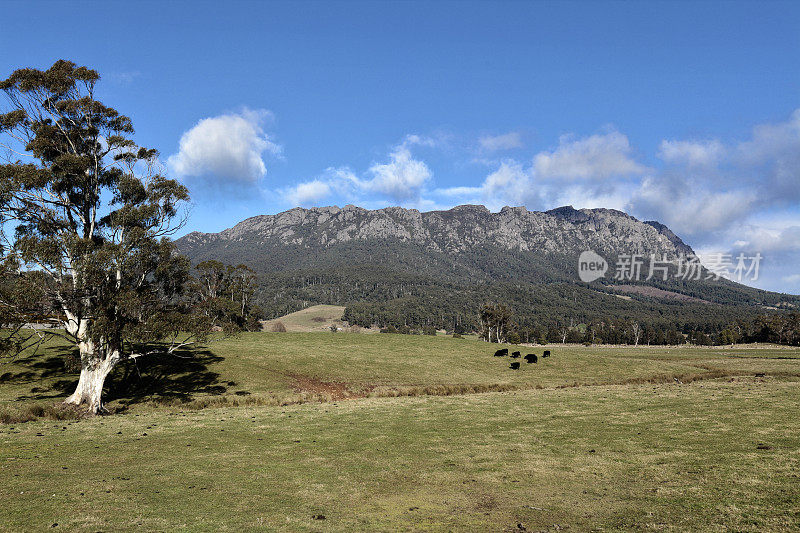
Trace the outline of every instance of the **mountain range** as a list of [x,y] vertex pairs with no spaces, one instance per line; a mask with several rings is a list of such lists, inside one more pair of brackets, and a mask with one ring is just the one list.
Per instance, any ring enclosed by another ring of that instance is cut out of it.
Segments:
[[[295,208],[281,213],[251,217],[220,233],[191,233],[176,241],[179,250],[196,263],[211,259],[250,266],[260,276],[259,300],[268,316],[276,316],[317,303],[345,305],[351,322],[363,323],[448,327],[460,325],[467,329],[475,325],[478,307],[485,302],[502,302],[512,308],[521,323],[582,323],[605,319],[634,319],[680,327],[711,328],[775,308],[797,306],[797,297],[763,291],[725,280],[709,279],[705,270],[700,280],[667,279],[613,280],[616,261],[632,254],[674,257],[693,254],[693,250],[666,226],[656,221],[641,221],[621,211],[609,209],[577,209],[567,206],[543,212],[512,206],[493,213],[484,206],[465,205],[446,210],[425,212],[397,207],[370,210],[350,205],[343,207]],[[589,249],[607,260],[609,272],[595,282],[582,283],[578,276],[578,256]]]

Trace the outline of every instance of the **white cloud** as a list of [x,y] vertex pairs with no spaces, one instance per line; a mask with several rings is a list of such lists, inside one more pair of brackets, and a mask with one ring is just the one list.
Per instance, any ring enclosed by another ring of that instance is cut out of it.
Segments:
[[800,200],[800,126],[800,109],[794,111],[787,121],[775,124],[762,124],[754,128],[751,140],[737,144],[731,163],[746,172],[743,177],[758,186],[761,198],[773,205],[783,206]]
[[736,248],[753,250],[764,252],[800,252],[800,225],[796,225],[783,228],[777,230],[760,226],[751,225],[743,230],[744,239],[733,244]]
[[571,205],[577,209],[588,208],[596,208],[600,207],[625,211],[629,200],[629,193],[619,187],[610,188],[605,191],[603,189],[591,188],[579,185],[575,185],[564,188],[550,189],[550,199],[549,206],[556,206]]
[[631,146],[626,136],[613,131],[575,140],[570,136],[561,136],[558,148],[552,151],[543,151],[536,154],[528,167],[515,160],[504,160],[487,176],[479,187],[462,186],[434,190],[438,195],[449,197],[458,197],[471,202],[486,204],[491,209],[497,209],[506,205],[523,206],[536,209],[568,204],[584,207],[604,207],[623,208],[630,197],[630,178],[639,176],[648,169],[633,159]]
[[373,164],[361,178],[348,167],[329,167],[319,176],[312,181],[300,183],[293,187],[280,191],[285,200],[295,205],[312,205],[334,194],[349,202],[357,202],[361,205],[376,205],[381,207],[398,202],[404,205],[439,205],[421,197],[426,185],[432,178],[432,172],[425,162],[417,159],[412,155],[411,146],[435,146],[436,142],[429,138],[413,135],[408,135],[390,151],[388,162]]
[[380,193],[399,201],[419,198],[422,188],[432,176],[432,172],[424,162],[413,158],[407,142],[394,148],[389,157],[389,162],[374,165],[368,169],[373,178],[362,180],[355,179],[355,184],[367,191]]
[[528,196],[533,192],[533,186],[530,174],[524,169],[522,165],[514,161],[504,161],[497,170],[488,175],[483,186],[483,193],[488,202],[495,204],[500,203],[509,203],[515,205],[523,205]]
[[479,142],[480,146],[483,151],[490,152],[524,147],[521,136],[518,132],[509,132],[509,133],[493,136],[486,136],[480,137]]
[[415,134],[410,134],[405,137],[403,141],[399,146],[407,148],[414,145],[430,147],[435,147],[440,142],[430,137],[422,136]]
[[665,224],[680,235],[699,235],[722,231],[746,219],[752,210],[755,201],[752,191],[744,190],[718,191],[707,189],[700,183],[662,175],[658,177],[649,177],[643,180],[640,186],[634,192],[626,209],[649,219],[655,219]]
[[106,75],[107,78],[115,82],[123,85],[127,85],[132,83],[141,76],[141,71],[122,71],[120,72],[113,72]]
[[721,142],[717,140],[697,141],[689,141],[663,140],[659,146],[658,157],[667,163],[678,164],[684,164],[690,166],[708,166],[718,164],[725,154],[725,148]]
[[301,183],[287,190],[283,191],[283,196],[291,203],[296,206],[312,206],[317,204],[322,200],[330,196],[331,192],[331,186],[327,183],[316,179],[311,181]]
[[[742,142],[725,144],[717,140],[699,141],[662,141],[658,155],[668,165],[661,172],[645,179],[632,196],[628,209],[640,216],[655,218],[671,227],[676,232],[702,243],[714,242],[727,247],[738,241],[745,245],[760,248],[777,246],[778,232],[752,229],[760,226],[751,221],[786,207],[796,206],[800,195],[800,109],[783,123],[756,125],[750,139]],[[791,236],[788,232],[779,240],[784,243]]]
[[435,193],[443,196],[454,197],[466,197],[470,196],[475,197],[480,195],[484,189],[480,186],[476,187],[470,186],[459,186],[440,189],[436,189]]
[[201,120],[193,127],[182,135],[179,145],[179,151],[168,158],[167,164],[173,174],[182,178],[191,177],[200,178],[209,183],[226,184],[247,184],[254,183],[265,176],[267,171],[263,158],[264,152],[278,156],[282,149],[264,133],[263,124],[271,115],[267,110],[245,110],[239,113],[226,114]]
[[514,160],[505,160],[499,164],[498,168],[488,175],[480,186],[476,187],[463,186],[437,189],[433,192],[441,197],[456,198],[463,202],[484,204],[491,210],[497,210],[506,205],[536,207],[540,206],[539,190],[534,185],[530,169],[526,169],[522,164]]
[[537,178],[550,179],[583,180],[601,180],[619,177],[625,177],[643,174],[648,169],[632,159],[632,151],[628,138],[619,132],[613,131],[606,134],[599,134],[576,140],[566,135],[560,138],[558,147],[550,152],[541,152],[534,157],[533,166]]

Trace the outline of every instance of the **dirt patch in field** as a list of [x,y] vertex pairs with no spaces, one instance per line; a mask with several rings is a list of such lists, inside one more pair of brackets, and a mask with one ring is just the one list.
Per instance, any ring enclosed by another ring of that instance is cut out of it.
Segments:
[[367,397],[375,386],[360,387],[359,389],[354,389],[348,384],[344,382],[330,381],[325,381],[315,378],[298,374],[290,374],[289,376],[293,381],[293,387],[296,392],[317,394],[330,397],[330,399],[334,401]]

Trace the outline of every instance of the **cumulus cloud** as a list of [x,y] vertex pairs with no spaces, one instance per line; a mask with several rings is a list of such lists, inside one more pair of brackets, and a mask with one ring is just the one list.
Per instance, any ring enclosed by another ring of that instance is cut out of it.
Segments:
[[436,142],[432,139],[416,135],[407,135],[401,143],[393,147],[386,162],[374,163],[360,176],[348,167],[329,167],[312,181],[304,182],[280,191],[285,200],[294,205],[312,205],[335,194],[350,202],[358,202],[363,205],[386,205],[390,202],[397,202],[406,205],[436,205],[433,201],[422,199],[422,193],[434,174],[425,162],[414,157],[412,153],[412,146],[435,146]]
[[423,187],[432,176],[432,172],[423,161],[414,159],[408,146],[402,145],[395,148],[390,155],[387,163],[376,164],[369,168],[369,172],[373,177],[369,179],[358,181],[361,187],[369,191],[377,192],[400,201],[418,198]]
[[497,168],[486,177],[480,186],[461,186],[437,189],[433,191],[436,195],[465,203],[485,204],[489,209],[496,210],[506,205],[536,207],[540,204],[537,196],[538,190],[534,187],[530,170],[517,161],[510,159],[501,162]]
[[296,206],[304,206],[304,207],[316,205],[321,201],[330,196],[332,191],[329,183],[316,179],[311,181],[301,183],[283,192],[284,197],[292,204]]
[[659,146],[658,157],[668,163],[679,164],[683,164],[691,166],[707,166],[714,165],[720,162],[725,153],[725,148],[719,140],[693,141],[663,140]]
[[509,132],[509,133],[493,136],[483,136],[479,138],[479,144],[482,151],[487,152],[493,152],[503,150],[507,150],[524,147],[521,136],[518,132]]
[[759,188],[759,195],[774,204],[781,206],[800,201],[800,129],[800,109],[793,112],[789,120],[775,124],[764,124],[754,127],[751,139],[738,144],[731,159],[731,164],[745,172],[739,179],[746,180]]
[[273,142],[264,131],[263,124],[272,116],[267,110],[252,110],[246,109],[238,113],[232,113],[203,119],[182,135],[179,144],[179,151],[167,158],[167,164],[172,173],[181,178],[198,178],[206,182],[221,185],[232,185],[253,184],[265,176],[268,171],[263,158],[265,154],[280,155],[281,147]]
[[548,179],[581,180],[601,180],[616,177],[625,177],[643,174],[648,169],[632,158],[632,150],[627,136],[615,131],[604,134],[599,134],[575,140],[569,135],[562,136],[555,151],[542,151],[534,157],[533,166],[537,177]]
[[761,226],[751,226],[740,233],[741,239],[733,244],[735,248],[754,250],[765,252],[796,252],[800,253],[800,225],[796,225],[778,229],[768,228]]
[[499,168],[487,176],[482,187],[482,192],[485,199],[493,205],[510,203],[517,205],[523,205],[533,191],[532,178],[522,165],[514,161],[503,161]]
[[647,218],[654,219],[666,224],[674,231],[680,235],[706,238],[713,234],[745,219],[751,212],[755,202],[752,192],[745,190],[736,190],[724,191],[709,189],[696,182],[663,176],[645,178],[630,200],[628,210]]
[[[748,219],[774,210],[796,205],[800,197],[800,109],[785,122],[757,125],[749,140],[725,144],[718,140],[704,141],[662,141],[657,155],[668,165],[659,172],[643,180],[631,197],[629,209],[638,215],[656,218],[670,226],[674,231],[702,242],[717,239],[719,235],[729,235],[732,227],[741,234]],[[740,236],[733,240],[747,240]]]
[[749,220],[733,224],[722,232],[719,237],[706,244],[695,248],[701,255],[705,253],[710,257],[726,254],[735,261],[741,255],[751,258],[757,255],[761,257],[758,280],[746,279],[747,283],[761,288],[797,294],[800,293],[800,280],[797,266],[800,262],[800,216],[796,213],[788,213],[776,219],[771,215],[765,217],[757,214]]
[[463,186],[435,190],[436,194],[447,197],[458,197],[465,201],[485,203],[488,207],[493,209],[508,205],[523,205],[534,209],[552,207],[568,203],[580,207],[606,207],[623,208],[631,194],[620,192],[620,188],[629,188],[629,180],[643,174],[648,169],[634,159],[633,152],[627,137],[616,131],[577,139],[572,136],[562,136],[557,147],[552,150],[538,152],[527,166],[519,161],[508,159],[495,163],[496,167],[477,188]]

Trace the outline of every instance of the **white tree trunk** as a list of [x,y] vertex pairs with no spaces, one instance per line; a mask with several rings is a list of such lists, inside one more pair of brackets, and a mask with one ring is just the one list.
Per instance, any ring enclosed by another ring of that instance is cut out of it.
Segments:
[[81,361],[82,368],[78,384],[74,393],[66,399],[64,403],[80,406],[86,406],[90,413],[97,414],[103,410],[102,395],[105,379],[119,360],[119,353],[115,351],[99,358],[90,342],[80,343]]

